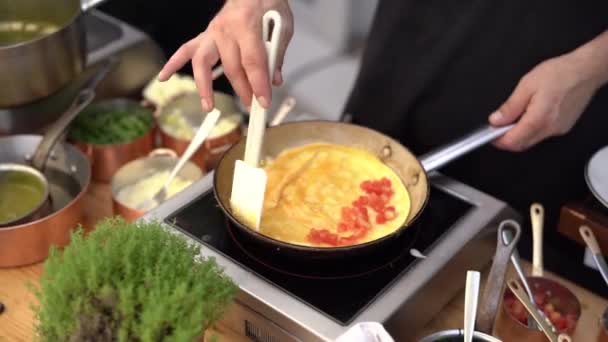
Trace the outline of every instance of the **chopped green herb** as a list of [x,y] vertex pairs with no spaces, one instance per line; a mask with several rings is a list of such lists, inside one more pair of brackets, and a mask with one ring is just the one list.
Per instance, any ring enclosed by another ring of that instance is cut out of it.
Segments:
[[101,145],[127,143],[132,141],[144,135],[152,128],[154,121],[152,114],[148,109],[132,104],[120,103],[121,105],[112,105],[112,101],[92,106],[86,109],[75,119],[71,126],[69,135],[70,139],[80,142]]

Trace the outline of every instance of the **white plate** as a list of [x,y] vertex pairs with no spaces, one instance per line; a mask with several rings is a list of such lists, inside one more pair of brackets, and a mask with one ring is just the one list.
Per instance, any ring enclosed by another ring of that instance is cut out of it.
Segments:
[[600,203],[601,203],[608,208],[608,145],[595,153],[588,163],[585,172],[585,179],[590,190]]

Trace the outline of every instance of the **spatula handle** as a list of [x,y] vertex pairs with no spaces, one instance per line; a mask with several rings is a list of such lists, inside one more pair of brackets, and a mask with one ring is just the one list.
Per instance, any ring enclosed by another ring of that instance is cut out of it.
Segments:
[[[254,96],[252,100],[250,115],[245,148],[244,162],[250,166],[258,168],[266,124],[266,109],[262,107]],[[280,15],[277,11],[272,10],[265,13],[263,17],[263,39],[267,54],[270,79],[272,82],[272,77],[275,69],[277,53],[281,36],[282,26],[282,21]],[[273,22],[272,33],[270,26]],[[267,38],[270,34],[270,39],[268,42]]]
[[532,228],[533,238],[533,262],[532,275],[534,276],[543,277],[543,235],[544,213],[544,209],[542,205],[538,203],[531,204],[530,211]]

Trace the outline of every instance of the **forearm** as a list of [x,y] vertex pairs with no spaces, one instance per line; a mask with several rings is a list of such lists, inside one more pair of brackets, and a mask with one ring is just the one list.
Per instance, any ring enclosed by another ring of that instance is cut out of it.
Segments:
[[598,88],[608,83],[608,29],[592,40],[573,51],[572,54],[575,58],[580,60],[585,66],[586,77]]

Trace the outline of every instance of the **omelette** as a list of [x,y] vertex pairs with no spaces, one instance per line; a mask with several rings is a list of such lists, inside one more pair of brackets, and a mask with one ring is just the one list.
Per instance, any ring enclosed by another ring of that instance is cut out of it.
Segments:
[[264,168],[268,177],[260,229],[260,233],[280,241],[298,245],[320,247],[332,247],[353,245],[375,240],[390,234],[402,226],[407,219],[410,209],[410,198],[406,188],[393,170],[382,162],[379,158],[367,151],[359,148],[323,143],[315,143],[285,150],[274,159],[267,162]]

